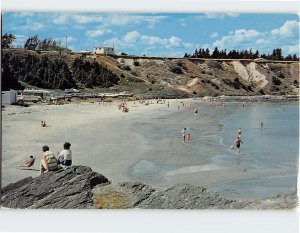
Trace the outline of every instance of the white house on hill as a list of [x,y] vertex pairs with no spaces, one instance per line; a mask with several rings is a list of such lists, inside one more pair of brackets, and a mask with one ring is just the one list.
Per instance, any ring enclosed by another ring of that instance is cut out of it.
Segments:
[[93,53],[96,54],[104,54],[113,55],[115,54],[114,49],[113,47],[95,47]]

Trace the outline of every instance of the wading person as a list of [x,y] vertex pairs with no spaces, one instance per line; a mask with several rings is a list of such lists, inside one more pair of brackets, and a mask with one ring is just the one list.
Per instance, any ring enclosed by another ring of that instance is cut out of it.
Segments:
[[185,127],[182,131],[182,137],[183,143],[186,143],[186,129]]
[[241,137],[237,137],[237,139],[235,141],[235,145],[237,149],[238,154],[240,151],[240,144],[243,143],[240,138]]
[[190,143],[191,139],[191,135],[192,134],[188,133],[187,139],[188,145]]

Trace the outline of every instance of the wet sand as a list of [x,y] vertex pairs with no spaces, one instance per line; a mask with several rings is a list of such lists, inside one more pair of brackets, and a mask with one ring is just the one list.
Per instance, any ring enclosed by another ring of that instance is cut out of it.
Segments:
[[[267,175],[272,175],[272,171],[264,170],[249,170],[246,166],[236,163],[222,166],[213,162],[213,158],[221,152],[217,148],[212,152],[203,149],[211,147],[209,136],[212,131],[222,130],[222,126],[216,124],[209,112],[202,112],[196,117],[192,111],[184,109],[180,101],[170,100],[170,108],[166,104],[151,104],[147,106],[138,102],[128,102],[129,113],[122,113],[118,108],[116,102],[104,106],[98,103],[88,103],[60,105],[33,105],[27,108],[23,108],[15,106],[7,106],[2,113],[2,187],[28,176],[39,176],[39,171],[21,170],[15,166],[30,155],[36,156],[35,167],[39,168],[39,163],[41,156],[41,147],[46,143],[55,154],[60,151],[65,140],[71,142],[73,154],[73,164],[90,166],[93,170],[104,175],[113,182],[138,181],[157,187],[165,188],[177,183],[187,183],[198,186],[203,186],[209,188],[235,181],[239,181]],[[197,141],[192,139],[191,144],[183,144],[180,131],[186,125],[195,128],[199,127],[206,137],[202,140],[200,135]],[[42,128],[39,123],[44,119],[49,127]],[[184,100],[185,103],[193,103],[197,100]],[[205,144],[206,148],[201,148],[201,144]],[[178,112],[178,105],[182,106]],[[233,153],[232,160],[236,159]]]

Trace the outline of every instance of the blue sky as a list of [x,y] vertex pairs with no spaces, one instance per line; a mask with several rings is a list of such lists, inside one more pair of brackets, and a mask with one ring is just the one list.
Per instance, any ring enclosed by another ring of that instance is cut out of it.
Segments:
[[262,53],[271,53],[274,48],[282,48],[284,54],[299,54],[299,16],[290,14],[236,14],[232,13],[202,14],[187,13],[181,14],[153,14],[87,13],[52,13],[10,12],[4,14],[2,18],[2,33],[13,33],[17,38],[14,44],[15,47],[23,46],[28,37],[38,35],[42,39],[51,37],[65,45],[65,36],[68,36],[68,47],[75,51],[87,50],[92,51],[95,46],[114,46],[117,53],[124,52],[135,55],[149,54],[151,56],[183,56],[185,52],[192,53],[198,48],[208,48],[212,50],[216,46],[220,49],[235,50],[249,49],[258,50]]

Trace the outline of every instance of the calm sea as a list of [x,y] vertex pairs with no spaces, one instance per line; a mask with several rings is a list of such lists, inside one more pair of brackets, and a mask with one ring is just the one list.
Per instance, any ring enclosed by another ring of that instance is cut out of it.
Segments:
[[[190,180],[198,178],[192,175],[200,171],[215,170],[219,168],[242,167],[253,173],[260,173],[258,177],[232,182],[221,182],[209,187],[210,190],[219,192],[222,196],[239,199],[249,199],[267,197],[280,192],[284,192],[296,186],[299,160],[299,106],[297,102],[288,103],[246,103],[244,109],[240,103],[226,103],[224,109],[220,106],[211,106],[206,103],[193,103],[199,110],[196,116],[189,110],[183,110],[182,105],[180,111],[166,109],[160,117],[151,119],[142,118],[136,122],[133,130],[153,142],[152,148],[145,153],[145,159],[132,166],[130,176],[134,179],[150,184],[168,186],[168,175],[185,174],[185,183],[189,183],[189,172]],[[242,138],[241,151],[239,157],[230,147],[236,138],[238,128],[242,128]],[[184,126],[192,136],[192,143],[187,147],[183,146],[180,138],[181,131]],[[260,126],[263,121],[263,127]]]

